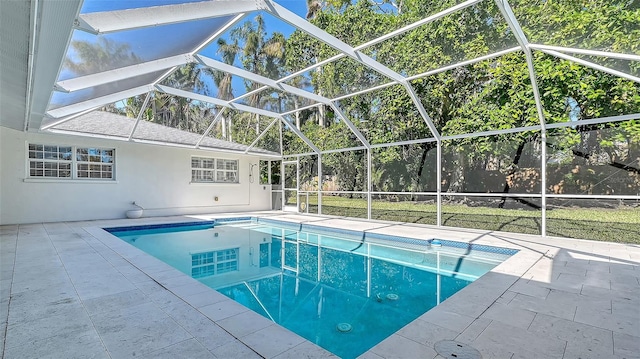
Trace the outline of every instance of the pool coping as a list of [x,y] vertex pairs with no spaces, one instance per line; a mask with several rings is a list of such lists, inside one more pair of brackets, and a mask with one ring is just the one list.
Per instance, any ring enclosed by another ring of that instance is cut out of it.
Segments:
[[[353,231],[355,227],[366,233],[390,235],[422,239],[446,236],[456,241],[496,247],[504,247],[520,250],[505,261],[440,304],[419,317],[359,357],[366,358],[387,357],[389,348],[404,347],[407,339],[398,333],[409,331],[418,331],[426,325],[461,331],[469,326],[496,301],[539,260],[548,252],[531,236],[462,229],[439,228],[431,226],[337,218],[333,217],[268,213],[250,215],[259,218],[277,218],[277,221]],[[238,335],[236,326],[229,319],[235,315],[242,314],[247,323],[254,323],[256,331],[266,327],[265,318],[156,258],[128,244],[100,227],[85,227],[85,230],[166,289],[199,311],[260,355],[268,357],[273,349],[255,341],[245,341],[243,336]],[[332,354],[283,327],[273,323],[290,338],[290,343],[296,343],[289,348],[282,347],[283,353],[302,342],[317,347],[313,350],[329,358]],[[217,219],[240,217],[236,215],[212,215],[189,223],[200,223]],[[517,237],[529,238],[533,241],[526,246],[515,243]],[[183,216],[181,220],[171,220],[166,223],[186,223]]]

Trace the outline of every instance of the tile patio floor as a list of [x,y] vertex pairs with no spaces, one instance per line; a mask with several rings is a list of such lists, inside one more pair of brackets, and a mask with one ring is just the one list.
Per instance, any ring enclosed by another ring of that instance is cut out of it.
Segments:
[[[325,358],[331,354],[101,230],[107,226],[192,221],[192,216],[0,226],[0,352],[3,358]],[[348,220],[332,217],[287,214],[280,212],[263,212],[253,214],[273,216],[281,220],[407,236],[426,239],[435,237],[521,249],[519,253],[441,304],[365,353],[361,358],[440,358],[433,347],[436,342],[447,339],[459,341],[475,348],[486,358],[640,358],[640,246],[458,229],[447,229],[411,224]],[[203,219],[235,215],[197,216]]]

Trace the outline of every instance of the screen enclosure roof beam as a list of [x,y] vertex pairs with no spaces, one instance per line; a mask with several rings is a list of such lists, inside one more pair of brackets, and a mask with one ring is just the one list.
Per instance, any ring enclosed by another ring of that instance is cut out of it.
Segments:
[[612,52],[596,50],[591,50],[575,48],[556,46],[537,44],[530,43],[528,47],[540,50],[549,50],[561,52],[566,53],[579,54],[583,55],[603,57],[607,58],[624,60],[633,61],[640,61],[640,55]]
[[[144,94],[152,90],[152,86],[148,85],[141,86],[126,90],[91,99],[66,106],[61,107],[54,109],[48,110],[46,114],[50,117],[59,118],[67,116],[93,108],[95,108],[119,101],[123,99]],[[43,124],[42,129],[47,125]]]
[[640,83],[640,77],[638,77],[604,66],[569,55],[560,52],[544,49],[539,49],[539,51],[543,52],[556,57],[577,63],[587,67],[607,73],[613,75],[638,83]]
[[[330,100],[322,96],[282,83],[278,83],[274,80],[268,78],[240,68],[212,59],[202,55],[196,55],[196,58],[204,65],[213,69],[222,71],[256,82],[266,85],[270,87],[302,97],[318,102],[328,104]],[[233,102],[238,99],[233,99],[229,102]]]
[[533,57],[529,46],[529,42],[511,8],[507,0],[495,0],[495,2],[517,41],[525,54],[528,69],[538,116],[540,124],[544,130],[545,123],[546,123],[539,89],[533,63]]
[[279,118],[280,114],[278,113],[241,104],[229,103],[221,99],[186,91],[163,85],[156,85],[155,87],[158,91],[173,95],[182,97],[224,107],[261,115],[274,118]]
[[[312,141],[307,137],[297,128],[292,124],[285,119],[285,118],[281,116],[279,117],[284,126],[286,126],[288,129],[292,131],[301,139],[317,154],[321,153],[321,151],[318,147],[314,145]],[[281,147],[281,151],[283,150]]]
[[259,10],[255,0],[211,0],[207,1],[149,7],[80,14],[76,22],[77,28],[84,31],[96,34],[102,34],[126,30],[157,26],[190,21],[218,17],[232,16],[241,13]]
[[222,107],[218,112],[205,131],[201,136],[194,147],[199,148],[203,140],[207,137],[210,132],[214,127],[220,120],[224,120],[224,116],[223,115],[226,109],[226,108]]
[[70,92],[114,82],[145,74],[167,69],[186,64],[193,61],[191,54],[181,54],[178,55],[124,67],[114,69],[84,76],[64,80],[56,82],[56,90],[66,92]]
[[385,66],[340,40],[315,26],[306,20],[301,18],[294,13],[280,5],[270,0],[265,0],[267,11],[304,32],[334,48],[360,63],[396,81],[401,82],[405,79],[403,76]]

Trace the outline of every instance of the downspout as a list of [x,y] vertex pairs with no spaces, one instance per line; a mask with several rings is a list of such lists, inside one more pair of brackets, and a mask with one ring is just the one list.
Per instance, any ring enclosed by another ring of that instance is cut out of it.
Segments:
[[23,129],[24,133],[28,130],[31,111],[32,91],[33,68],[34,64],[35,53],[37,33],[37,23],[39,0],[31,0],[31,10],[30,25],[31,33],[28,57],[28,68],[27,85],[25,97],[25,113]]

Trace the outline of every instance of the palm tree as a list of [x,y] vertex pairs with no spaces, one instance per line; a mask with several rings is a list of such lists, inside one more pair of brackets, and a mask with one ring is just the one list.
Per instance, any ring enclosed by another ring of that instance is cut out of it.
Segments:
[[[228,101],[234,98],[232,84],[233,76],[229,73],[213,70],[208,68],[204,70],[212,77],[215,84],[218,89],[217,97],[224,100]],[[218,52],[221,56],[224,63],[231,65],[235,62],[237,55],[240,51],[237,39],[230,43],[221,38],[217,40]],[[231,116],[225,116],[221,122],[222,137],[227,140],[231,141],[232,137],[230,129],[232,124]]]
[[[77,40],[72,41],[70,45],[72,50],[64,61],[63,70],[77,76],[93,74],[140,63],[144,61],[131,50],[130,44],[121,43],[99,36],[96,42]],[[143,119],[161,123],[164,125],[189,131],[199,131],[203,126],[205,111],[202,104],[193,102],[189,99],[171,96],[163,93],[155,93],[149,113],[144,115]],[[190,63],[181,67],[174,72],[163,82],[167,85],[192,91],[207,94],[208,90],[205,82],[200,77],[201,69],[196,63]],[[134,117],[138,115],[144,101],[145,95],[128,98],[124,101],[104,106],[102,110]],[[101,93],[106,89],[106,93],[115,92],[120,89],[117,83],[101,85]]]
[[[273,33],[268,39],[263,17],[259,15],[252,21],[248,21],[231,31],[229,39],[221,38],[217,40],[218,52],[224,63],[231,65],[235,63],[238,55],[244,68],[256,74],[271,78],[278,78],[283,71],[284,59],[285,37],[280,33]],[[225,115],[221,123],[221,136],[231,142],[235,136],[241,132],[244,136],[236,140],[247,141],[248,128],[254,127],[256,135],[260,133],[260,117],[256,115],[235,114],[231,113]],[[201,72],[211,77],[218,90],[216,97],[228,101],[234,99],[233,88],[233,76],[229,73],[207,68],[203,68]],[[254,107],[272,106],[273,98],[262,93],[257,93],[247,97],[247,104]],[[253,91],[262,87],[259,83],[245,81],[246,91]],[[246,131],[239,131],[233,128],[234,123],[246,123]]]
[[[242,63],[245,69],[259,75],[271,78],[280,78],[284,64],[285,48],[285,44],[286,40],[283,34],[275,32],[268,39],[263,17],[259,15],[254,18],[254,21],[247,21],[241,26],[232,30],[231,34],[232,38],[243,44],[241,56]],[[249,106],[259,107],[270,99],[263,99],[264,94],[260,92],[250,95],[247,102]],[[260,83],[252,82],[245,82],[248,91],[255,91],[261,87]],[[255,115],[255,125],[256,133],[259,133],[260,128],[259,123],[259,115]]]
[[[211,75],[218,90],[217,97],[227,101],[233,99],[232,78],[232,74],[220,71],[216,71],[209,68],[203,70]],[[226,40],[221,38],[217,40],[218,48],[218,52],[221,56],[224,63],[231,65],[235,62],[236,57],[240,50],[237,39],[230,43],[229,44]]]
[[[156,93],[152,104],[154,116],[154,121],[170,127],[182,129],[189,131],[199,132],[203,126],[203,115],[205,112],[201,103],[195,102],[187,98],[160,93]],[[201,77],[202,68],[194,63],[188,63],[179,68],[162,82],[166,85],[177,88],[204,94],[208,94],[208,89]]]

